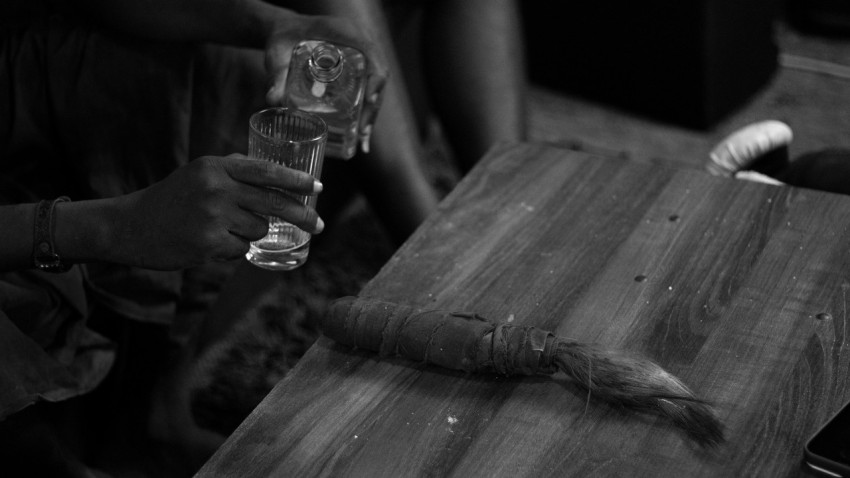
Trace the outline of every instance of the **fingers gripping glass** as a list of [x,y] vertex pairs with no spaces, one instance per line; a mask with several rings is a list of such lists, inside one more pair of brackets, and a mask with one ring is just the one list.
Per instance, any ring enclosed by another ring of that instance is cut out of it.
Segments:
[[[286,108],[269,108],[253,114],[249,120],[249,160],[272,161],[290,168],[306,172],[315,178],[320,180],[327,134],[326,123],[316,115]],[[271,216],[269,220],[269,231],[265,237],[252,243],[246,257],[253,265],[272,270],[292,270],[306,263],[309,252],[311,234],[280,218]],[[287,193],[296,201],[307,206],[315,207],[316,196]]]

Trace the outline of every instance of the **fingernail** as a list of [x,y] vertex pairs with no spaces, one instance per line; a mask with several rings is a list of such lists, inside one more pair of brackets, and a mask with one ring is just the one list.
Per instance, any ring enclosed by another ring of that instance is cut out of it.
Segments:
[[322,232],[325,226],[323,221],[321,218],[317,218],[316,228],[314,233],[317,234]]
[[323,184],[319,181],[318,180],[314,180],[313,187],[313,193],[318,193],[322,192],[323,188]]
[[367,155],[370,151],[370,141],[372,130],[372,125],[368,125],[363,128],[360,138],[360,142],[361,150]]

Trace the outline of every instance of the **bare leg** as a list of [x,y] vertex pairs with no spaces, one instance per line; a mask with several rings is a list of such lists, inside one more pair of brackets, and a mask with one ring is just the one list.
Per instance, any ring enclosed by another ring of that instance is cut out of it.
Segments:
[[429,2],[424,32],[425,38],[426,72],[433,103],[442,121],[460,167],[469,170],[491,146],[501,141],[520,141],[526,139],[526,117],[524,95],[526,84],[520,15],[515,2],[510,0],[441,0]]
[[422,168],[425,155],[416,120],[398,59],[395,53],[386,18],[379,2],[374,0],[344,0],[327,2],[335,9],[333,13],[354,18],[375,34],[379,44],[388,46],[386,55],[391,73],[381,110],[376,121],[372,152],[356,159],[363,190],[379,217],[386,218],[391,233],[397,242],[403,241],[435,209],[438,199]]
[[393,238],[399,243],[406,239],[436,207],[438,199],[422,168],[425,154],[409,103],[403,94],[403,81],[391,79],[386,88],[386,97],[376,122],[372,153],[354,160],[360,162],[358,170],[363,190],[379,217],[386,218]]

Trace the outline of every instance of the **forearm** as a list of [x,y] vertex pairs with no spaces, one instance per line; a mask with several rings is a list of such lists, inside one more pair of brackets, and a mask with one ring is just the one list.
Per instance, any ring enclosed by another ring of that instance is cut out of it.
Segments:
[[77,0],[74,4],[87,16],[103,26],[145,38],[169,41],[210,42],[238,46],[262,48],[270,33],[277,28],[297,28],[304,23],[301,16],[289,10],[273,6],[261,0]]
[[[115,223],[114,207],[110,200],[62,202],[56,204],[54,211],[55,222],[53,228],[54,247],[64,262],[71,263],[80,263],[106,261],[119,261],[118,251],[108,247],[112,227]],[[35,204],[20,204],[9,206],[0,206],[0,223],[3,234],[0,234],[0,271],[20,270],[34,267],[32,257],[34,236]]]

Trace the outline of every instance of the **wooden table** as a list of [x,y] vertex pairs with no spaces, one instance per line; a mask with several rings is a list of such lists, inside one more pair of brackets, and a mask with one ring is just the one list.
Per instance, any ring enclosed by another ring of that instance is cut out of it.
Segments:
[[698,171],[591,156],[541,145],[521,144],[495,149],[479,164],[364,289],[360,295],[425,307],[475,311],[492,320],[531,324],[579,340],[642,353],[683,379],[697,394],[714,403],[727,431],[727,442],[714,452],[700,449],[662,418],[625,412],[592,400],[565,377],[506,378],[493,375],[470,375],[354,350],[321,338],[200,471],[200,476],[384,476],[530,476],[807,476],[802,462],[803,442],[850,397],[847,306],[850,283],[850,197],[719,178]]

